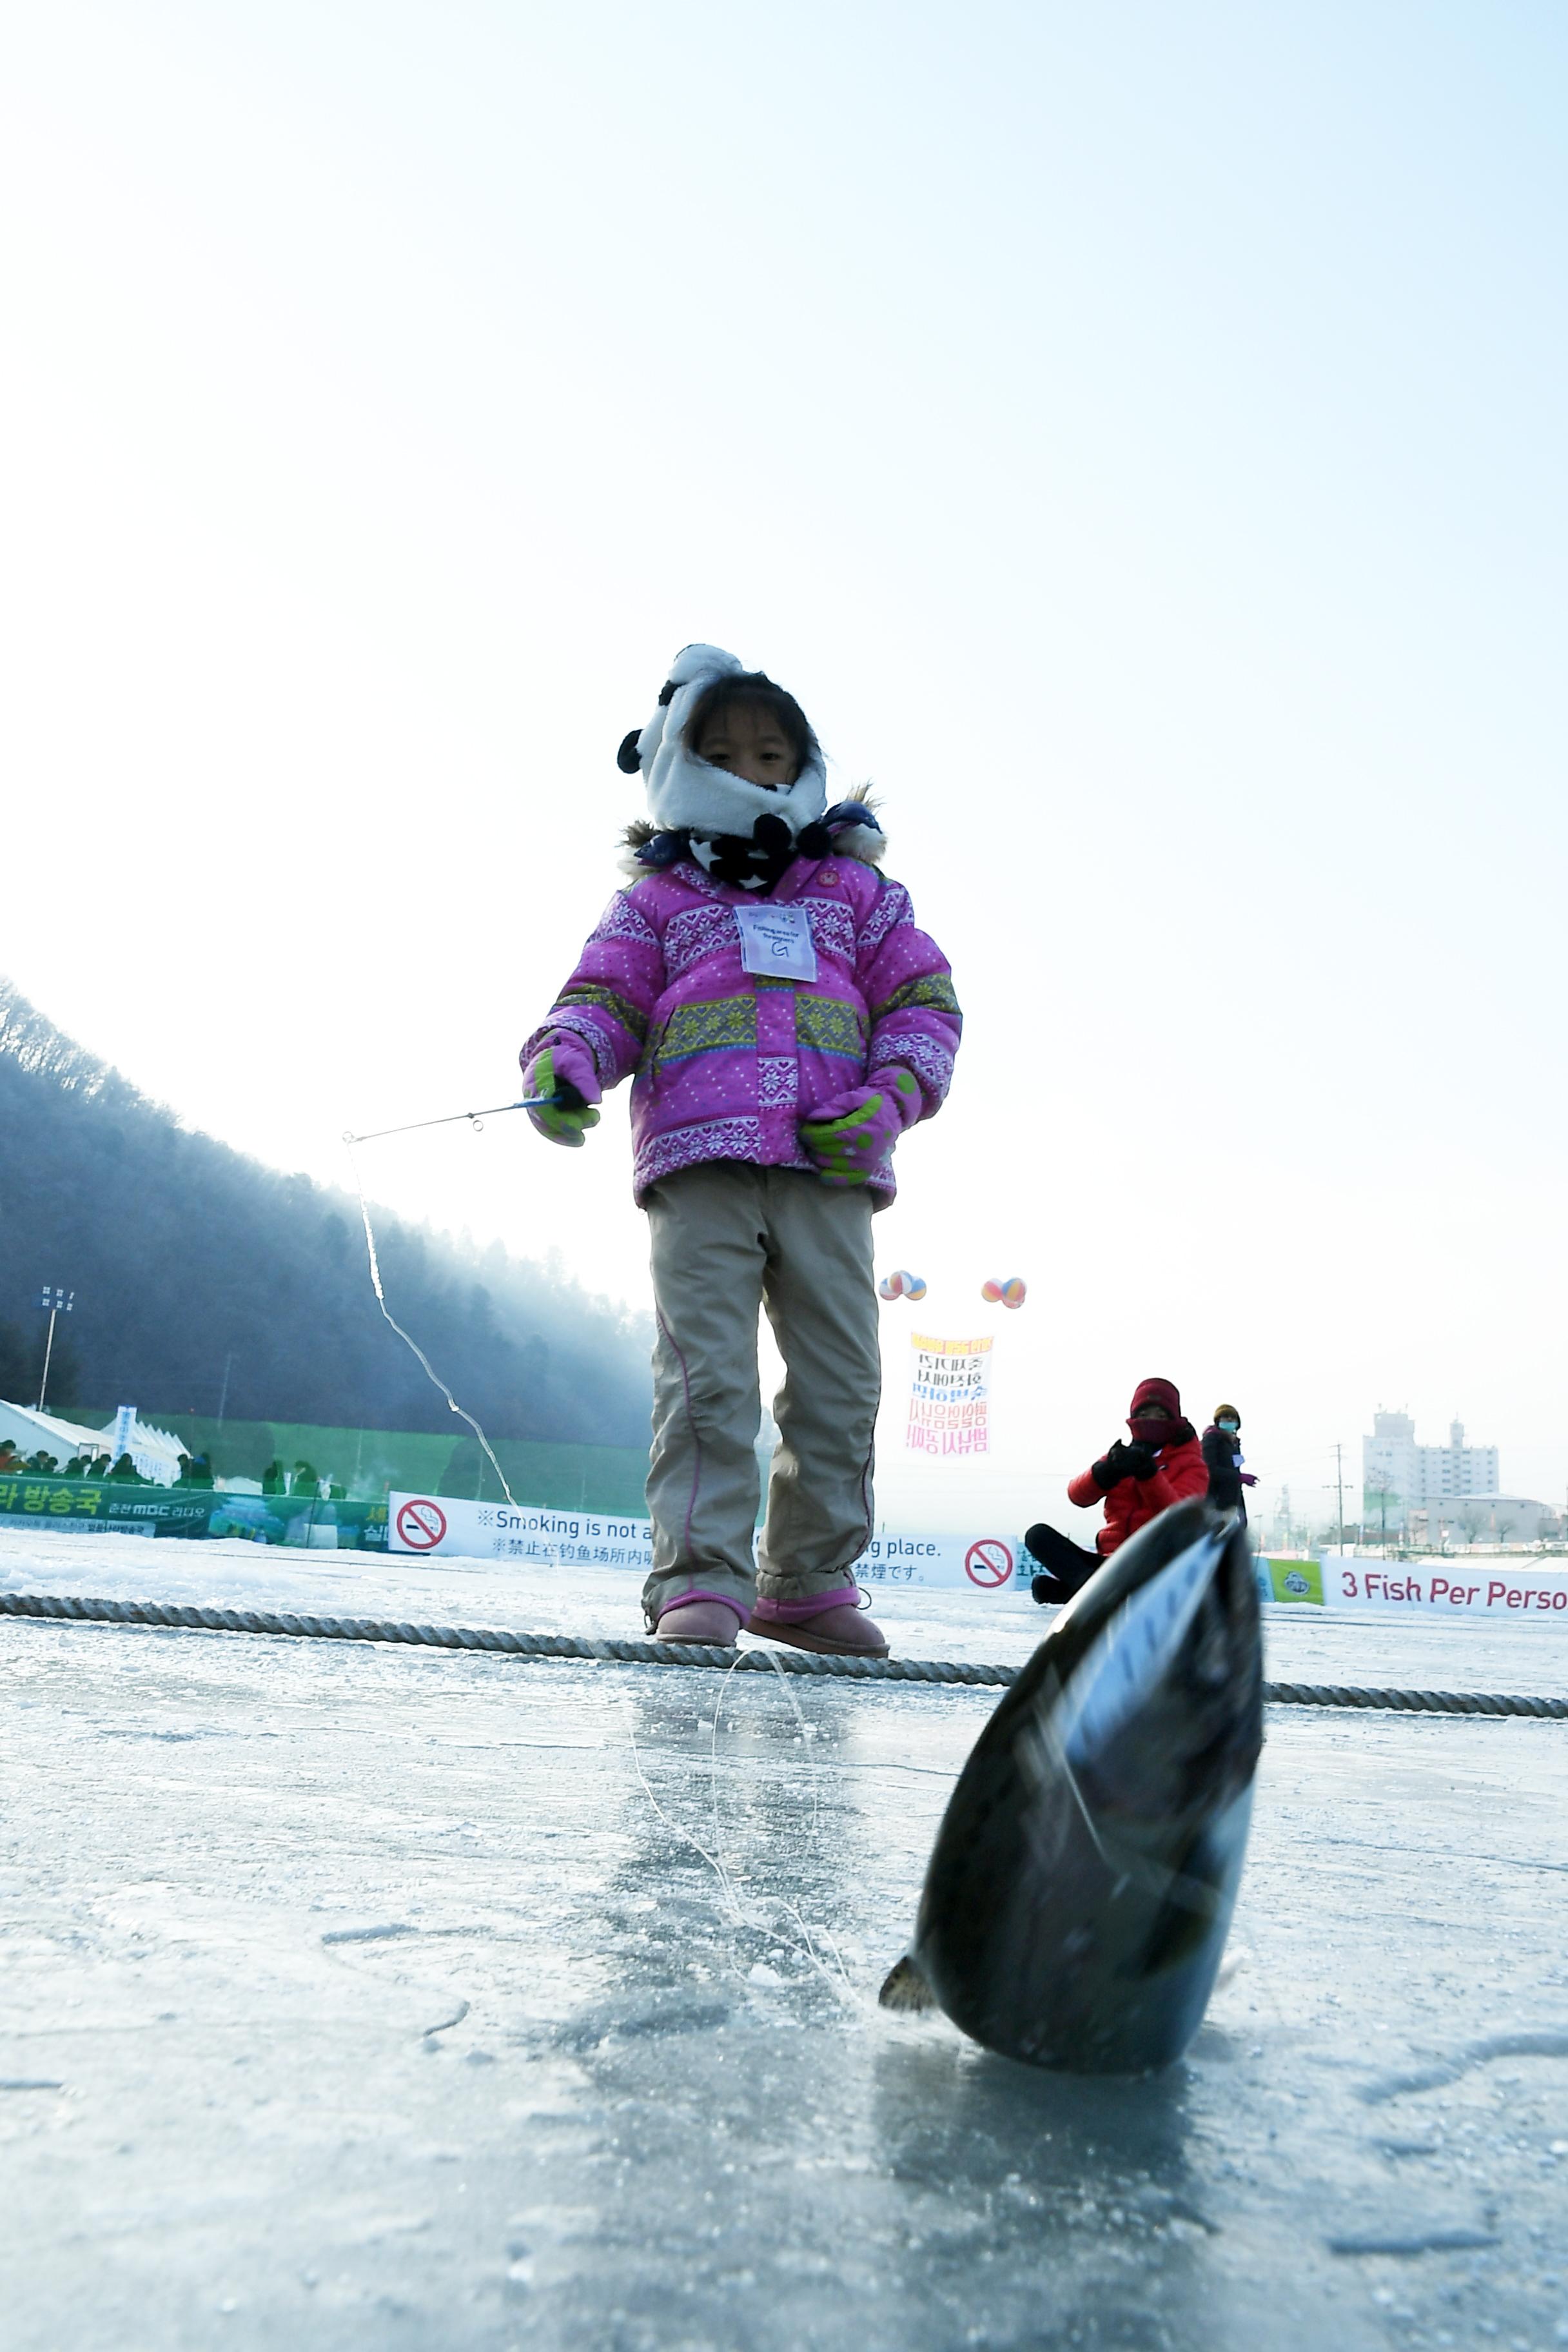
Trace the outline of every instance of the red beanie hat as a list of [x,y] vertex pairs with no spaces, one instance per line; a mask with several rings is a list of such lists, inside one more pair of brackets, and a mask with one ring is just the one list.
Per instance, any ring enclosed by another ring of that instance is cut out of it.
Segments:
[[1130,1409],[1130,1417],[1137,1414],[1144,1405],[1157,1405],[1169,1420],[1175,1421],[1181,1419],[1181,1406],[1178,1390],[1174,1384],[1165,1380],[1154,1378],[1142,1381],[1135,1390]]

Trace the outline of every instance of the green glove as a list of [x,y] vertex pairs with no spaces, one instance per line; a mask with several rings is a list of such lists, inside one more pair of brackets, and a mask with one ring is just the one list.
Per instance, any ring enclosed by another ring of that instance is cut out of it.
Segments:
[[800,1126],[803,1146],[816,1165],[822,1181],[835,1187],[862,1186],[883,1165],[903,1129],[919,1116],[921,1101],[917,1079],[906,1070],[886,1072],[879,1086],[858,1088],[835,1099]]
[[554,1096],[554,1101],[527,1113],[533,1127],[549,1139],[570,1148],[582,1148],[586,1130],[597,1124],[601,1115],[584,1090],[584,1078],[594,1089],[593,1101],[599,1097],[591,1058],[584,1048],[568,1041],[548,1046],[536,1056],[524,1074],[524,1091],[527,1097]]

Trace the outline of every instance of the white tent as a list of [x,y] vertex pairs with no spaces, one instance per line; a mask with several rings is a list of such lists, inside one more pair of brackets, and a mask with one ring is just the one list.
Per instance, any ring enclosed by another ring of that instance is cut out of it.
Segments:
[[63,1470],[65,1462],[77,1455],[96,1455],[104,1450],[102,1433],[33,1409],[0,1402],[0,1442],[9,1439],[21,1455],[27,1456],[40,1450],[54,1455]]
[[134,1466],[142,1477],[163,1485],[172,1485],[178,1479],[180,1456],[186,1451],[182,1441],[173,1433],[140,1421],[133,1407],[123,1406],[108,1426],[97,1433],[97,1450],[109,1452],[112,1459],[118,1459],[121,1453],[128,1452]]
[[108,1451],[112,1459],[126,1451],[141,1476],[161,1485],[173,1485],[178,1478],[183,1443],[175,1434],[142,1422],[129,1407],[130,1422],[123,1424],[120,1416],[101,1429],[88,1428],[33,1409],[0,1402],[0,1441],[9,1438],[24,1457],[39,1451],[54,1455],[62,1472],[68,1460],[81,1455],[95,1457]]

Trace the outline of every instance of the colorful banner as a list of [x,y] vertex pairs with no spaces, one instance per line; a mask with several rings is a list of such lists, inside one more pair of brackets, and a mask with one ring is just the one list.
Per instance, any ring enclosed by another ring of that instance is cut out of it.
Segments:
[[992,1335],[955,1339],[911,1334],[912,1358],[906,1449],[945,1458],[981,1454],[988,1452],[989,1378],[994,1340]]
[[1325,1605],[1321,1562],[1315,1559],[1255,1557],[1258,1597],[1263,1603]]

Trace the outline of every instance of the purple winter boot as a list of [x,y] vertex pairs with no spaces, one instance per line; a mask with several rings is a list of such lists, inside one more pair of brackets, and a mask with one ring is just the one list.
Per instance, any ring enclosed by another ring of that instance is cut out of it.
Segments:
[[741,1607],[710,1595],[697,1593],[681,1596],[658,1616],[654,1638],[666,1642],[699,1643],[727,1647],[735,1646],[738,1633],[745,1621]]
[[754,1602],[748,1630],[757,1635],[814,1652],[849,1656],[881,1657],[888,1655],[889,1643],[879,1627],[860,1611],[858,1588],[852,1582],[800,1601],[777,1601],[761,1597]]

